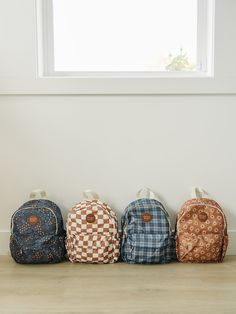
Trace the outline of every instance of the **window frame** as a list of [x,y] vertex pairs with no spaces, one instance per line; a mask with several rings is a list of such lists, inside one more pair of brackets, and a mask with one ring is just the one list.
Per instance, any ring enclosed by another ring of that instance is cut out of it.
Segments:
[[159,79],[190,78],[205,78],[214,76],[213,66],[214,62],[214,16],[215,0],[198,0],[197,50],[197,71],[187,72],[150,71],[143,72],[135,71],[121,71],[117,72],[107,71],[98,71],[94,72],[90,71],[55,71],[54,66],[53,28],[53,0],[36,0],[37,27],[38,69],[38,77],[43,78],[58,78],[91,79],[124,78],[130,79],[134,78],[147,79]]

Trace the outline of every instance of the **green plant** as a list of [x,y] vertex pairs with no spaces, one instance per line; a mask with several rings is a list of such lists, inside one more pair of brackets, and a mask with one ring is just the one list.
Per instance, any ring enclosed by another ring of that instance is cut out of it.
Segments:
[[180,52],[177,56],[172,56],[172,54],[169,54],[169,60],[170,60],[169,64],[164,68],[169,71],[189,71],[194,69],[195,67],[194,65],[189,62],[188,57],[186,53],[183,53],[183,49],[181,47]]

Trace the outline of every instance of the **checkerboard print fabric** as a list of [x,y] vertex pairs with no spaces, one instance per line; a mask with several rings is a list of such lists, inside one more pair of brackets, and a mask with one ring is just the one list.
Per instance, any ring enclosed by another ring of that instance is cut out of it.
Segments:
[[119,256],[120,240],[119,242],[118,224],[116,215],[108,205],[98,200],[85,200],[75,205],[72,209],[68,216],[67,223],[67,234],[66,245],[68,256],[71,262],[105,263],[112,263],[117,261]]
[[178,215],[177,224],[176,249],[178,260],[182,262],[197,262],[201,263],[212,262],[222,262],[226,252],[228,243],[227,226],[226,218],[219,204],[212,200],[204,198],[198,198],[196,199],[192,199],[186,202],[182,207]]
[[137,263],[147,264],[150,263],[167,263],[175,259],[176,259],[175,252],[175,242],[174,235],[172,232],[169,216],[163,205],[158,201],[154,199],[148,199],[139,199],[129,204],[124,213],[121,220],[122,228],[122,235],[121,256],[124,261],[132,264]]

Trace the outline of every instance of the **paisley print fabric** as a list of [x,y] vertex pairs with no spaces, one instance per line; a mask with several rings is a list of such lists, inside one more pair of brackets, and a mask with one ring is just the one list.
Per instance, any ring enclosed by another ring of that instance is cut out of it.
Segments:
[[199,198],[195,199],[192,199],[186,202],[182,207],[178,215],[177,221],[176,250],[178,260],[182,262],[219,262],[223,261],[227,248],[228,243],[227,226],[226,218],[219,204],[212,200],[204,198]]
[[13,215],[11,221],[11,227],[10,248],[11,254],[15,261],[19,263],[54,263],[62,261],[65,255],[65,231],[63,228],[63,221],[60,209],[56,204],[48,200],[41,199],[43,200],[34,200],[24,203]]

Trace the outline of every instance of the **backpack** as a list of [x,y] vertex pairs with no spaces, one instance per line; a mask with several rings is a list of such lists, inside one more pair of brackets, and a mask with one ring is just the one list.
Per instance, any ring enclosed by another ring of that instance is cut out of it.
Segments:
[[226,252],[228,243],[227,226],[226,218],[220,205],[212,199],[210,199],[208,194],[200,188],[194,188],[192,194],[192,199],[191,199],[184,203],[178,214],[176,229],[177,232],[176,237],[176,249],[177,257],[180,262],[197,262],[201,263],[208,262],[222,262]]
[[[98,263],[113,263],[118,260],[119,254],[120,243],[118,229],[118,223],[116,215],[112,209],[106,204],[100,201],[98,195],[90,190],[87,190],[82,193],[85,199],[74,206],[68,215],[67,224],[67,234],[66,245],[68,257],[71,262]],[[93,199],[88,199],[90,194]]]
[[[142,264],[157,263],[161,264],[170,262],[175,259],[175,243],[174,234],[171,228],[170,218],[168,213],[156,194],[151,190],[147,188],[140,190],[137,194],[137,199],[129,204],[126,208],[122,216],[121,222],[122,228],[122,236],[121,255],[123,260],[128,263],[133,264],[138,263]],[[145,198],[140,198],[143,192],[145,192],[146,196]]]
[[[63,260],[66,253],[64,239],[65,241],[65,231],[63,228],[63,221],[60,209],[56,204],[49,200],[45,199],[46,193],[41,190],[34,190],[30,195],[31,200],[25,203],[12,215],[11,222],[10,251],[13,258],[17,263],[28,264],[51,263],[56,263]],[[35,199],[37,193],[40,193],[42,199]]]

